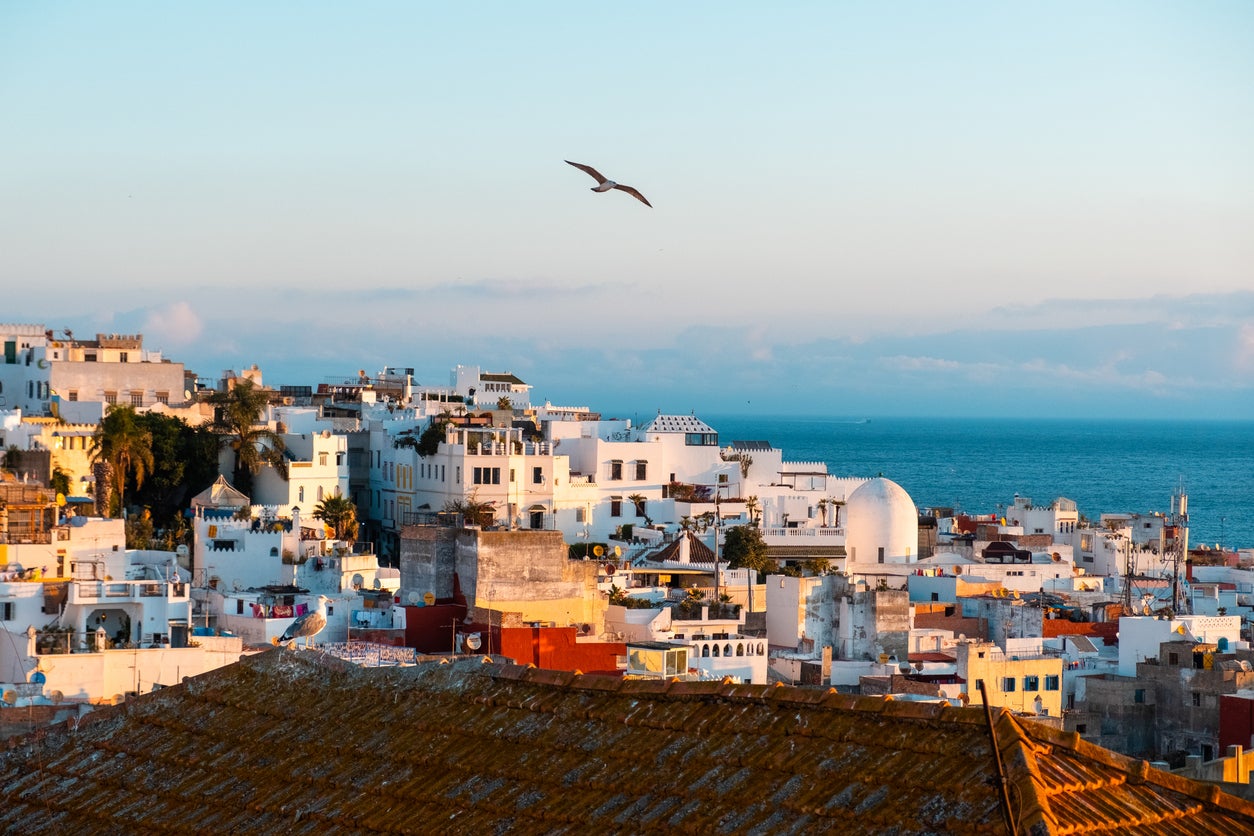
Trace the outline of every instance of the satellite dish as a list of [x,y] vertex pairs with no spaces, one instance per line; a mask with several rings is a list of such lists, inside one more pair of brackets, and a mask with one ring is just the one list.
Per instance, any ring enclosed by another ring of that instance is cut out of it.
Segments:
[[602,556],[605,552],[604,546],[598,544],[593,547],[593,554],[598,557]]
[[351,583],[354,590],[360,590],[364,583],[364,578],[359,572],[353,575]]
[[466,636],[465,641],[466,646],[472,651],[478,650],[481,645],[481,640],[479,634],[476,633]]
[[428,606],[435,605],[436,597],[433,592],[428,591],[424,594],[423,599],[424,603]]
[[49,700],[54,704],[60,704],[65,699],[62,691],[53,689],[48,695]]
[[192,398],[192,394],[189,390],[185,390],[184,395],[185,399],[187,400],[191,400]]
[[421,598],[416,591],[412,591],[407,594],[406,599],[408,604],[413,605],[417,605]]
[[186,557],[188,554],[188,547],[184,544],[180,544],[175,550],[176,555],[180,557]]
[[12,689],[5,689],[0,697],[3,701],[5,703],[9,705],[15,705],[17,698],[17,692]]
[[621,547],[616,545],[613,550],[615,557],[621,557],[622,553]]
[[376,577],[373,581],[372,585],[375,590],[381,589],[381,580]]

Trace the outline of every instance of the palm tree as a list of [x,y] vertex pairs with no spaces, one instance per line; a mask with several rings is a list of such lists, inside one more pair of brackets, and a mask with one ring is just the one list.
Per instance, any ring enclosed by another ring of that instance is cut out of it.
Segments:
[[628,501],[632,502],[635,508],[636,516],[646,518],[646,524],[652,524],[646,512],[646,508],[647,498],[643,495],[639,493],[634,493],[627,497]]
[[337,488],[335,493],[325,498],[317,504],[312,515],[315,519],[319,519],[332,528],[334,533],[334,539],[354,541],[358,530],[356,506],[351,500],[343,496]]
[[745,505],[746,512],[748,513],[751,525],[757,526],[759,519],[758,513],[760,508],[759,501],[756,495],[752,495],[746,498]]
[[222,438],[221,444],[233,451],[232,481],[235,487],[245,494],[251,494],[253,478],[265,464],[272,467],[286,481],[288,472],[284,443],[278,434],[259,423],[268,403],[268,397],[264,391],[257,389],[253,381],[245,379],[227,391],[213,393],[207,401],[215,406],[215,415],[211,426]]
[[826,527],[827,523],[827,515],[828,499],[823,498],[818,501],[817,505],[820,512],[823,527]]
[[[91,459],[98,464],[107,464],[113,473],[111,488],[117,492],[118,506],[125,513],[124,490],[128,477],[134,478],[137,487],[142,486],[145,476],[154,469],[151,433],[142,427],[133,408],[128,405],[111,406],[97,428],[92,438]],[[97,490],[106,487],[98,485]]]

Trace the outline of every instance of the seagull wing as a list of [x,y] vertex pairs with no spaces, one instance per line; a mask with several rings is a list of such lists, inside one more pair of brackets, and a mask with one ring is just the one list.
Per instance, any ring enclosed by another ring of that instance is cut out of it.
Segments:
[[614,188],[624,191],[633,196],[651,208],[651,205],[647,199],[638,191],[632,187],[619,184]]
[[599,172],[590,166],[566,160],[567,163],[587,173],[596,179],[600,183],[606,182],[606,178],[602,176]]
[[315,610],[301,615],[286,629],[279,641],[288,641],[295,638],[314,635],[324,627],[326,622],[325,617]]

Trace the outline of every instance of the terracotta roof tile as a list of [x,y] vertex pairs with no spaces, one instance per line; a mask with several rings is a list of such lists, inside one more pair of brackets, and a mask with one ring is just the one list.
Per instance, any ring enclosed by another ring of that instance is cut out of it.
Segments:
[[[23,743],[0,758],[0,831],[104,833],[558,833],[1003,833],[996,775],[983,710],[843,695],[828,690],[621,679],[464,662],[366,670],[324,665],[319,652],[275,650],[127,703],[77,730]],[[1022,833],[1233,833],[1254,831],[1254,805],[1106,751],[998,709],[993,718]]]

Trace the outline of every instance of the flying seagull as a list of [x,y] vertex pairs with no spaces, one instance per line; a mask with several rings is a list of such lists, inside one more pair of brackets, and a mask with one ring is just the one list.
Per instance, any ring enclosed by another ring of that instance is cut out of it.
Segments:
[[324,595],[319,595],[317,608],[298,617],[288,627],[280,637],[272,639],[272,643],[276,646],[304,637],[306,649],[311,639],[325,628],[327,621],[327,603],[330,599]]
[[612,189],[617,189],[627,192],[648,206],[652,207],[648,200],[638,191],[632,187],[620,184],[606,178],[590,166],[577,163],[566,160],[567,163],[587,173],[598,181],[598,185],[590,190],[597,192],[606,192]]

